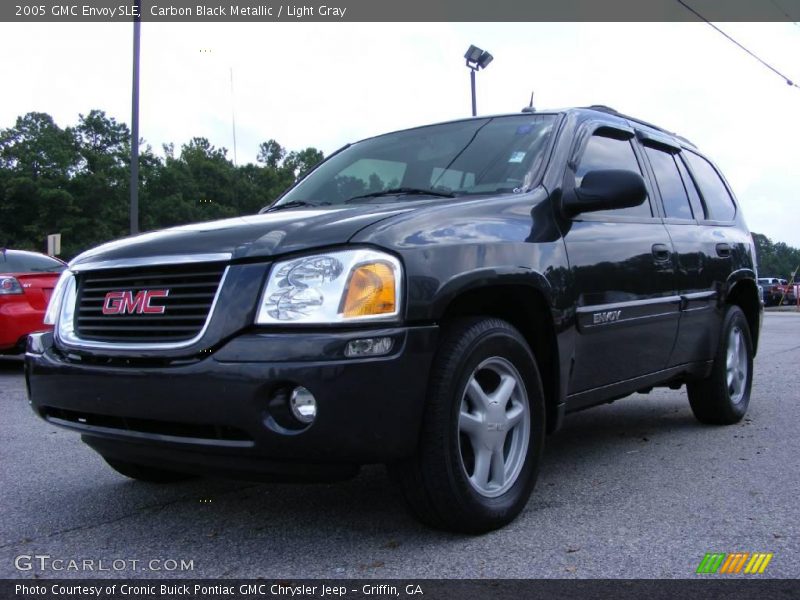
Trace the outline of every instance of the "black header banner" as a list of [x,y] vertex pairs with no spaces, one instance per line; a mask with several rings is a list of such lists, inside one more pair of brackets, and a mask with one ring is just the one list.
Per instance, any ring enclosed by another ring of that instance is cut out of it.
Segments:
[[0,22],[123,22],[138,18],[143,21],[174,22],[423,22],[604,22],[698,21],[701,17],[713,21],[800,21],[800,0],[782,0],[775,2],[760,0],[494,0],[400,0],[93,0],[3,0],[0,4]]

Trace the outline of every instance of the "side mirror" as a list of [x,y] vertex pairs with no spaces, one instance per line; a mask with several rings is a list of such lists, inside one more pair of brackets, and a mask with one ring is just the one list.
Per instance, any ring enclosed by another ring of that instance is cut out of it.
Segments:
[[643,179],[640,174],[627,170],[594,170],[585,174],[579,187],[575,188],[573,192],[565,195],[562,201],[562,209],[567,216],[571,217],[580,213],[604,210],[627,208],[641,205],[647,199],[647,190]]

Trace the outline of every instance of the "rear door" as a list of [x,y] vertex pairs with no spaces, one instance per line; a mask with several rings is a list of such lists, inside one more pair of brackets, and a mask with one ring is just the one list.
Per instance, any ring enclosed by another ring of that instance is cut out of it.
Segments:
[[667,219],[667,226],[676,249],[679,266],[678,288],[683,300],[679,335],[670,365],[678,365],[694,361],[712,359],[715,354],[721,313],[717,309],[721,297],[727,288],[732,271],[749,262],[746,258],[751,241],[746,229],[736,226],[738,208],[728,187],[713,165],[700,155],[683,147],[675,159],[691,204],[696,223],[692,226]]
[[639,133],[656,185],[656,191],[660,198],[665,225],[674,247],[675,285],[681,299],[679,329],[677,340],[669,361],[669,366],[675,366],[699,359],[707,350],[712,342],[710,324],[713,320],[710,313],[717,294],[715,282],[721,274],[715,264],[715,257],[708,254],[708,243],[703,241],[705,233],[699,224],[705,219],[705,212],[701,199],[685,166],[681,153],[681,148],[670,139]]
[[[665,368],[676,337],[679,300],[675,292],[672,243],[655,207],[652,190],[644,205],[631,208],[580,214],[570,222],[564,237],[577,297],[577,332],[573,367],[569,384],[569,394],[573,395],[606,385],[636,378]],[[579,142],[565,174],[564,191],[578,185],[588,171],[600,169],[626,169],[645,175],[641,150],[633,139],[634,130],[606,124],[594,124],[576,138]],[[580,397],[570,400],[573,408],[582,404]]]

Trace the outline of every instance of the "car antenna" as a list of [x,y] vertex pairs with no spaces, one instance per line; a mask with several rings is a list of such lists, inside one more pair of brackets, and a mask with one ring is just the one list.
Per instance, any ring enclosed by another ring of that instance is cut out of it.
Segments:
[[533,100],[534,94],[533,90],[531,93],[529,105],[523,108],[522,111],[524,113],[532,113],[536,112],[536,110],[533,105]]

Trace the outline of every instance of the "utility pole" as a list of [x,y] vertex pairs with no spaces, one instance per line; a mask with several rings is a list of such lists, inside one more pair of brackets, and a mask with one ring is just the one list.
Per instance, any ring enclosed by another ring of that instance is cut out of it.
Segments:
[[138,187],[139,178],[138,174],[139,168],[139,90],[140,68],[140,54],[141,0],[136,0],[136,10],[133,22],[134,27],[133,34],[133,61],[132,84],[132,112],[130,182],[130,232],[133,236],[139,232]]
[[235,102],[233,80],[233,69],[234,68],[230,67],[230,78],[231,96],[232,118],[233,149],[234,163],[234,167],[238,166],[237,163],[237,148],[236,133],[235,110]]

